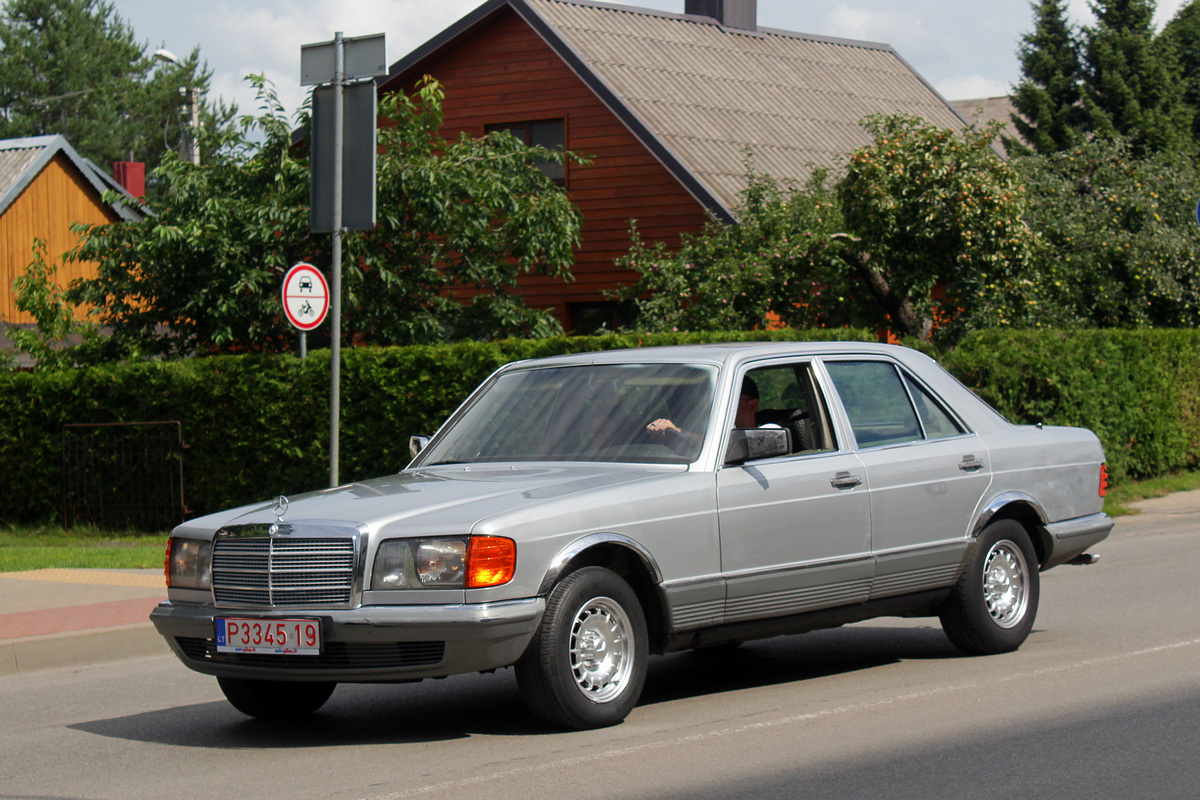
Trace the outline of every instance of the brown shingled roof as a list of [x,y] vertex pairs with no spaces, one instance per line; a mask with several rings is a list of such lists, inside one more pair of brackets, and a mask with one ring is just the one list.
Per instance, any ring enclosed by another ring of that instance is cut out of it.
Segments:
[[782,181],[806,179],[814,166],[835,169],[844,165],[847,154],[871,141],[858,122],[869,114],[903,112],[919,116],[936,125],[958,128],[964,124],[951,107],[888,45],[825,38],[762,28],[754,32],[723,27],[706,18],[571,0],[525,0],[670,151],[730,209],[736,204],[738,192],[745,188],[747,150],[752,152],[755,169]]

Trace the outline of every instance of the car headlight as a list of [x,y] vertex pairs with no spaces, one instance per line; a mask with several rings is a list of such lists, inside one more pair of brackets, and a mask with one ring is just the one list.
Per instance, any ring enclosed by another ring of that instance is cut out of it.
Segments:
[[501,585],[511,580],[515,572],[515,542],[508,538],[480,536],[439,539],[392,539],[381,542],[376,552],[371,581],[371,590],[429,588],[478,588]]
[[175,588],[211,589],[211,545],[209,541],[170,538],[167,544],[165,569],[167,586]]
[[422,585],[455,586],[462,585],[465,572],[467,549],[466,540],[437,540],[416,543],[415,565],[417,577]]

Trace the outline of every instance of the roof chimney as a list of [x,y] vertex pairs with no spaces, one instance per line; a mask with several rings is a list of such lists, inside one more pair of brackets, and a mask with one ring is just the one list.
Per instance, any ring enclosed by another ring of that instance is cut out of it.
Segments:
[[113,176],[116,182],[126,189],[132,197],[141,199],[145,194],[145,164],[141,162],[124,161],[126,162],[113,162]]
[[711,17],[724,27],[753,31],[757,30],[756,10],[757,0],[685,0],[685,14]]

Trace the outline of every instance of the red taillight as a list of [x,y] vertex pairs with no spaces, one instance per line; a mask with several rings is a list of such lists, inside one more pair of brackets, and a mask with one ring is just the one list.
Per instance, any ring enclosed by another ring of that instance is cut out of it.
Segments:
[[470,538],[467,563],[466,587],[471,588],[480,588],[500,585],[512,580],[515,570],[515,542],[508,538],[480,536]]
[[1107,466],[1106,464],[1102,463],[1100,469],[1099,490],[1099,496],[1102,497],[1106,496],[1109,486],[1109,476]]
[[166,585],[169,589],[171,586],[171,558],[172,540],[168,539],[165,547],[164,566],[164,573]]

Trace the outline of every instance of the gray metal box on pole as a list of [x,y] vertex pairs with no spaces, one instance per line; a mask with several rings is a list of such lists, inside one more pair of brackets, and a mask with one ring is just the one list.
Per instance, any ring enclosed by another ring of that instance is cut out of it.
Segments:
[[[350,85],[343,88],[342,173],[342,230],[370,230],[376,225],[376,153],[377,107],[374,81]],[[312,108],[310,217],[310,229],[316,233],[331,233],[335,228],[333,216],[334,180],[334,95],[337,90],[336,86],[320,86],[314,90]]]

